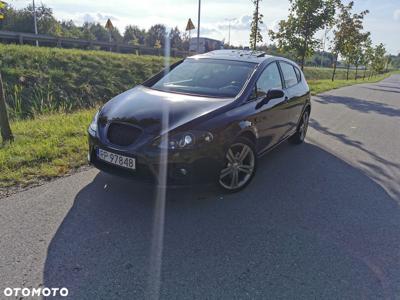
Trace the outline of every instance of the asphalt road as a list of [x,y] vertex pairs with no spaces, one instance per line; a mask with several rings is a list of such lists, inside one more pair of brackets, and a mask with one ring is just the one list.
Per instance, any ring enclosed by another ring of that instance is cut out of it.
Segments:
[[158,278],[148,270],[157,271],[157,258],[162,262],[160,299],[316,299],[400,299],[400,74],[379,83],[354,86],[326,93],[314,98],[311,125],[306,143],[300,146],[284,144],[260,160],[259,173],[248,188],[239,194],[229,195],[203,188],[172,190],[167,193],[162,257],[157,256],[157,247],[150,247],[154,236],[153,221],[156,191],[152,187],[89,170],[0,200],[0,299],[4,287],[67,287],[71,299],[141,299],[146,294],[148,278]]

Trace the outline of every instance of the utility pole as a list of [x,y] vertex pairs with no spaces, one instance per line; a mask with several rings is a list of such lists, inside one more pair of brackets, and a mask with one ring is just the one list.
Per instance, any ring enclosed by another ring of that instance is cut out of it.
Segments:
[[201,52],[200,51],[200,25],[201,9],[201,0],[199,0],[198,3],[198,19],[197,36],[197,53]]
[[228,19],[227,17],[225,20],[229,22],[228,25],[228,46],[230,46],[230,38],[231,26],[231,22],[235,20],[237,18]]
[[325,27],[325,28],[322,44],[323,48],[322,51],[321,66],[322,69],[323,65],[323,60],[325,56],[325,50],[326,46],[327,34],[329,33],[330,29],[327,27]]
[[[36,9],[35,4],[35,0],[32,0],[33,10],[34,21],[34,25],[35,35],[38,35],[37,20]],[[36,42],[36,46],[39,46],[39,43],[37,39]]]

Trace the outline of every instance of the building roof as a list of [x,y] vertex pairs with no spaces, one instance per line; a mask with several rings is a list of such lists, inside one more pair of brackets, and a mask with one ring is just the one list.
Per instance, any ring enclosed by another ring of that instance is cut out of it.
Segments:
[[226,49],[222,50],[217,50],[197,55],[191,57],[194,58],[210,58],[230,60],[237,60],[258,63],[262,62],[269,58],[272,58],[273,56],[268,55],[264,52],[260,51],[245,50]]
[[[208,41],[212,41],[222,43],[222,41],[220,40],[210,38],[206,37],[199,37],[200,40]],[[189,41],[197,42],[197,37],[191,37]]]

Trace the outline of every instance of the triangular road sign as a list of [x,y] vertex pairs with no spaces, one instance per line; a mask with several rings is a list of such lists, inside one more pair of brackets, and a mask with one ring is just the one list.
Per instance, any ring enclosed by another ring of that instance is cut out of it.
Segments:
[[186,27],[186,31],[195,29],[195,27],[190,17],[189,19]]
[[114,27],[110,19],[108,19],[106,23],[105,28],[109,29],[107,30],[112,30]]

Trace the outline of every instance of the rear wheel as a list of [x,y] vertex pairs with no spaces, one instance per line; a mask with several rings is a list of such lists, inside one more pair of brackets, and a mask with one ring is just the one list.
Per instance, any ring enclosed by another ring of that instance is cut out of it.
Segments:
[[302,116],[296,132],[290,139],[290,143],[291,142],[294,144],[300,144],[304,142],[308,128],[309,122],[310,111],[307,109],[303,114]]
[[231,192],[235,192],[239,191],[249,184],[255,173],[257,165],[257,159],[254,144],[249,140],[245,138],[239,138],[228,148],[226,155],[225,164],[220,172],[219,179],[219,185],[225,190]]

